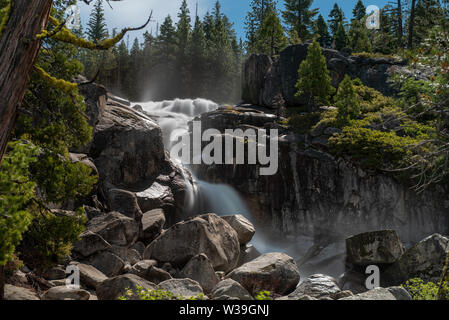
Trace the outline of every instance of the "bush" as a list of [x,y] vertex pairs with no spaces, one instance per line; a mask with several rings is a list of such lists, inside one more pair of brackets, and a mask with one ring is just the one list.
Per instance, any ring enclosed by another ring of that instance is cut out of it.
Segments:
[[352,119],[356,119],[360,113],[360,106],[354,88],[353,83],[351,79],[348,75],[345,75],[344,80],[340,84],[337,93],[335,97],[335,104],[338,110],[338,118],[340,122],[345,123]]
[[180,295],[175,296],[171,292],[167,291],[159,290],[152,290],[144,289],[143,287],[137,286],[137,291],[132,291],[134,290],[128,288],[124,296],[119,297],[119,300],[145,300],[149,301],[158,300],[204,300],[204,294],[199,294],[193,297],[187,298]]
[[[409,279],[405,284],[401,285],[407,290],[414,300],[437,300],[440,289],[440,285],[436,284],[432,282],[425,282],[419,278]],[[449,283],[444,283],[441,289],[447,292],[449,291]],[[446,296],[439,299],[449,300],[449,296]]]
[[308,133],[311,129],[320,119],[320,113],[316,112],[312,112],[314,113],[297,114],[293,115],[292,116],[288,118],[287,125],[291,127],[295,132],[300,134],[304,134]]
[[270,291],[259,291],[261,292],[257,292],[254,297],[256,301],[257,300],[273,300],[272,295]]
[[395,103],[393,98],[383,96],[380,92],[372,88],[363,85],[359,79],[353,80],[354,88],[358,102],[360,106],[361,113],[374,112],[380,111],[384,108],[389,106],[393,106]]

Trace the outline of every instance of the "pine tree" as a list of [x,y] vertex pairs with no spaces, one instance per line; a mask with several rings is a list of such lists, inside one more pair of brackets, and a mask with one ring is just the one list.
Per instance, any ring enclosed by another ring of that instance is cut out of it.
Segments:
[[347,123],[351,119],[355,119],[359,116],[360,112],[360,107],[354,87],[351,78],[346,74],[344,78],[340,84],[337,93],[335,97],[335,104],[338,109],[338,117],[339,121],[343,124]]
[[335,90],[331,84],[331,80],[327,66],[326,59],[322,53],[322,51],[318,42],[314,41],[312,45],[309,46],[307,56],[305,60],[301,64],[298,71],[298,80],[296,86],[297,92],[295,96],[297,98],[306,95],[309,99],[309,103],[314,105],[317,103],[324,104],[328,104],[331,96]]
[[340,50],[348,46],[348,37],[345,29],[342,23],[341,22],[338,26],[334,39],[335,45],[336,50]]
[[90,19],[88,23],[87,34],[88,38],[95,43],[97,43],[102,40],[106,38],[108,34],[104,16],[103,1],[101,0],[97,0],[90,15]]
[[267,15],[259,32],[258,39],[258,44],[259,52],[265,53],[273,56],[277,54],[287,46],[288,41],[284,33],[284,30],[281,24],[281,22],[276,12],[272,11]]
[[339,7],[337,3],[335,3],[333,8],[330,13],[329,16],[330,19],[328,21],[329,28],[334,38],[337,32],[337,30],[340,24],[344,25],[345,21],[345,18],[343,10]]
[[325,21],[323,16],[320,14],[316,22],[315,31],[315,35],[316,35],[321,46],[325,48],[330,47],[332,39],[329,33],[328,27]]
[[318,13],[318,9],[310,9],[312,4],[313,0],[284,0],[285,4],[285,9],[282,13],[283,18],[285,23],[290,31],[296,30],[300,38],[304,41],[311,38],[311,34],[313,23],[314,16]]
[[352,12],[354,17],[354,19],[356,19],[360,21],[365,17],[366,13],[366,8],[362,0],[358,0],[358,1]]
[[192,84],[191,91],[192,97],[206,97],[206,85],[205,83],[207,70],[205,62],[207,57],[207,49],[206,36],[204,31],[203,24],[197,15],[188,49],[189,58],[190,76]]
[[179,72],[179,76],[175,85],[179,87],[179,97],[187,97],[189,94],[190,86],[189,75],[188,57],[187,48],[189,43],[191,30],[191,23],[190,12],[187,6],[187,0],[183,0],[178,14],[178,21],[176,30],[177,40],[177,55],[176,53],[177,71]]
[[360,21],[356,19],[353,19],[348,33],[349,47],[355,52],[371,52],[372,50],[371,42],[370,42],[367,29],[365,26],[364,19]]
[[265,19],[271,11],[276,11],[276,3],[272,0],[252,0],[250,6],[250,10],[247,14],[245,21],[245,31],[247,40],[246,45],[247,51],[250,53],[257,52],[258,35],[260,34],[260,29],[262,26]]

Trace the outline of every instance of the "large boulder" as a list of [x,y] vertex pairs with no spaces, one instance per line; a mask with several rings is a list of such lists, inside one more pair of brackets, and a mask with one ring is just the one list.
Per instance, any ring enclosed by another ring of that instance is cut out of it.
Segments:
[[87,225],[87,230],[92,232],[98,234],[105,239],[108,243],[113,244],[120,246],[130,246],[136,242],[139,233],[139,229],[138,225],[135,220],[117,212],[111,212],[111,213],[97,217],[89,221]]
[[228,222],[231,226],[237,233],[240,244],[245,245],[250,242],[256,231],[254,225],[246,218],[243,215],[239,214],[238,215],[226,216],[222,216],[223,219]]
[[259,257],[262,254],[252,245],[244,245],[246,246],[241,246],[240,253],[239,261],[237,265],[237,267],[239,267],[244,264],[253,260]]
[[240,248],[237,233],[226,221],[214,214],[205,214],[176,224],[167,230],[150,244],[145,250],[144,255],[144,259],[154,259],[160,262],[168,262],[177,267],[183,267],[190,259],[199,254],[204,253],[210,260],[215,270],[226,272],[234,268],[238,261]]
[[316,274],[310,276],[299,285],[289,296],[289,298],[299,298],[305,295],[315,298],[319,299],[325,297],[329,297],[341,291],[337,284],[337,281],[333,278],[329,276],[321,274]]
[[97,252],[106,250],[112,246],[104,239],[104,238],[97,234],[91,231],[87,230],[80,235],[80,240],[75,243],[73,247],[73,252],[84,257],[88,257],[93,254]]
[[42,299],[43,300],[89,300],[91,294],[87,291],[82,289],[78,289],[66,286],[56,286],[58,287],[53,287],[48,290],[43,294]]
[[215,272],[213,267],[208,257],[204,254],[200,254],[193,257],[184,267],[181,271],[181,276],[187,278],[197,281],[201,286],[206,293],[211,292],[214,287],[219,281],[219,279]]
[[108,277],[103,273],[91,265],[79,263],[77,266],[79,270],[80,274],[80,283],[89,288],[94,289],[104,281],[108,279]]
[[253,300],[253,298],[247,290],[237,282],[231,279],[226,279],[219,282],[213,289],[210,295],[217,298],[224,296],[232,297],[233,298],[237,298],[240,300]]
[[295,289],[300,279],[300,274],[297,266],[293,258],[283,253],[267,253],[243,265],[229,273],[226,277],[234,280],[238,282],[251,293],[254,294],[259,291],[265,290],[282,295],[289,293]]
[[124,295],[125,295],[127,290],[130,289],[134,291],[139,287],[148,290],[156,290],[158,289],[156,285],[152,283],[133,274],[125,274],[103,281],[96,289],[97,296],[99,300],[115,300]]
[[142,191],[136,193],[136,194],[140,208],[145,212],[151,211],[151,210],[159,208],[163,208],[167,206],[173,205],[174,200],[174,196],[170,187],[162,184],[156,181],[148,188]]
[[358,294],[340,299],[341,300],[412,300],[411,296],[408,293],[404,288],[400,287],[392,287],[390,288],[376,288],[363,293]]
[[134,274],[151,282],[157,284],[166,280],[172,279],[172,276],[166,271],[160,268],[156,267],[156,261],[152,260],[144,260],[139,262],[132,266],[130,273]]
[[161,282],[159,285],[160,290],[171,292],[175,296],[189,299],[189,298],[198,296],[199,294],[203,294],[203,290],[198,282],[190,279],[171,279]]
[[22,287],[20,287],[8,284],[5,284],[4,293],[4,299],[7,300],[40,300],[38,295],[37,294],[37,293],[30,289]]
[[402,244],[396,231],[392,230],[379,231],[369,232],[353,236],[347,239],[346,240],[347,261],[356,265],[365,266],[375,264],[390,264],[395,262],[404,252]]
[[93,255],[89,258],[89,263],[104,274],[109,277],[117,276],[121,273],[125,266],[125,262],[119,257],[111,252],[106,251],[102,251]]
[[142,237],[141,235],[142,240],[149,244],[160,234],[165,224],[165,217],[164,213],[162,209],[155,209],[148,212],[145,212],[142,217]]
[[441,279],[442,271],[444,267],[449,246],[449,238],[443,236],[439,234],[434,234],[421,241],[409,249],[392,265],[381,275],[381,283],[385,286],[391,286],[403,284],[408,280],[412,278],[420,278],[426,281],[430,281],[438,283]]
[[108,191],[107,197],[109,210],[119,212],[124,215],[137,221],[142,217],[142,212],[138,204],[135,194],[129,191],[118,189],[112,189]]
[[108,251],[114,254],[120,258],[126,263],[133,265],[138,262],[142,260],[142,258],[138,251],[130,248],[113,245]]
[[98,123],[95,127],[93,138],[90,149],[89,155],[94,159],[100,175],[100,181],[109,189],[108,185],[120,187],[132,185],[156,178],[161,170],[165,163],[166,159],[162,138],[162,133],[160,127],[151,119],[142,114],[137,112],[130,108],[109,100]]

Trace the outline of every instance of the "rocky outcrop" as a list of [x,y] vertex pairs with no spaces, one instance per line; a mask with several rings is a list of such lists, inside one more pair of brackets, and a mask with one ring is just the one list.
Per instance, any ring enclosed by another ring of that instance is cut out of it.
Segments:
[[183,298],[190,299],[188,298],[196,297],[201,294],[203,294],[203,290],[198,282],[190,279],[171,279],[160,283],[158,287],[162,290],[170,292],[175,296],[179,296]]
[[89,288],[94,289],[104,281],[108,279],[107,276],[100,271],[94,267],[90,265],[79,263],[81,264],[77,264],[80,274],[80,280],[81,284]]
[[256,231],[252,223],[246,218],[242,215],[238,215],[226,216],[222,216],[223,219],[228,222],[231,226],[237,233],[239,241],[241,245],[245,245],[250,242]]
[[58,286],[51,288],[44,293],[42,297],[42,300],[89,300],[90,296],[89,292],[85,290],[81,289],[72,288],[67,286]]
[[337,281],[332,277],[321,274],[316,274],[310,276],[305,280],[289,295],[289,299],[299,300],[299,298],[306,295],[315,298],[319,299],[325,297],[329,297],[334,296],[341,291],[337,284]]
[[211,293],[211,297],[219,298],[225,296],[233,298],[236,298],[240,300],[253,300],[253,298],[247,290],[237,282],[231,279],[226,279],[219,282],[213,289]]
[[136,292],[137,287],[141,287],[147,290],[156,290],[157,286],[154,284],[135,275],[131,274],[126,274],[124,275],[118,276],[104,281],[97,287],[96,292],[99,300],[115,300],[120,297],[125,295],[127,290],[130,289],[134,292]]
[[235,280],[251,293],[254,294],[260,291],[269,291],[281,295],[292,292],[300,280],[299,270],[293,259],[287,255],[282,253],[269,253],[263,255],[252,261],[245,264],[229,273],[226,277]]
[[[276,105],[276,101],[281,95],[287,106],[293,107],[306,102],[302,99],[295,98],[296,89],[295,86],[298,80],[298,70],[302,61],[306,58],[309,44],[301,44],[288,47],[282,51],[277,59],[273,60],[266,55],[260,54],[250,56],[244,65],[242,88],[242,100],[247,103],[270,108]],[[395,91],[391,88],[387,82],[390,73],[394,71],[395,67],[405,65],[404,61],[399,62],[388,58],[368,58],[357,56],[346,56],[335,50],[327,49],[323,49],[323,53],[326,58],[328,67],[332,80],[332,85],[337,86],[343,79],[345,74],[349,74],[353,78],[360,78],[364,84],[377,90],[386,95],[392,95]]]
[[4,290],[4,299],[7,300],[40,300],[38,295],[32,290],[27,288],[6,284]]
[[215,270],[230,271],[238,262],[240,248],[236,231],[224,220],[214,214],[205,214],[177,224],[167,230],[150,244],[145,250],[144,255],[144,259],[154,259],[160,262],[169,262],[174,266],[183,267],[190,259],[199,254],[204,253],[210,260]]
[[219,279],[215,272],[213,267],[209,259],[205,254],[201,254],[192,258],[184,267],[181,271],[181,276],[187,278],[197,281],[201,286],[206,293],[211,292],[214,287],[219,281]]
[[152,242],[161,233],[166,221],[164,213],[162,209],[155,209],[144,213],[142,219],[142,240],[148,244]]
[[124,215],[118,212],[112,212],[95,218],[89,221],[87,225],[87,230],[99,235],[109,243],[121,246],[130,246],[135,243],[139,234],[139,228],[135,220]]
[[408,293],[404,288],[400,287],[393,287],[391,288],[376,288],[369,291],[352,296],[340,299],[343,300],[412,300],[411,296]]

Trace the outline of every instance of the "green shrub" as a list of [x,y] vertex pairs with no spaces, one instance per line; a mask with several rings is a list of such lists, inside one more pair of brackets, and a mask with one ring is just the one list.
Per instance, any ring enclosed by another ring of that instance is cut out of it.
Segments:
[[128,288],[124,296],[119,297],[119,300],[146,300],[150,301],[155,300],[204,300],[204,294],[199,294],[195,296],[188,298],[184,297],[180,295],[174,295],[171,292],[162,290],[151,290],[145,289],[141,286],[137,286],[136,290],[134,291]]
[[272,295],[270,291],[260,291],[256,293],[254,297],[255,300],[273,300]]
[[356,93],[358,102],[360,106],[361,113],[374,112],[380,111],[384,108],[389,106],[393,106],[395,103],[393,98],[384,96],[378,91],[372,88],[363,85],[359,79],[353,81],[355,93]]
[[309,132],[314,125],[320,120],[320,113],[316,112],[312,112],[314,113],[297,114],[293,115],[292,116],[288,118],[287,125],[291,127],[294,131],[301,134],[305,134]]
[[338,120],[342,123],[346,123],[352,119],[356,119],[360,113],[360,106],[354,88],[353,83],[351,79],[348,75],[345,75],[344,80],[340,84],[337,93],[335,97],[335,104],[338,110]]
[[[409,279],[405,284],[402,285],[410,294],[414,300],[437,300],[440,287],[439,285],[432,282],[425,282],[419,278]],[[449,284],[446,283],[442,286],[445,291],[449,290]],[[449,298],[447,295],[446,300]]]
[[392,55],[389,55],[380,53],[362,52],[356,52],[351,55],[369,59],[387,58],[388,59],[396,59],[396,57]]

